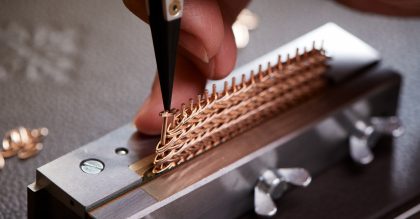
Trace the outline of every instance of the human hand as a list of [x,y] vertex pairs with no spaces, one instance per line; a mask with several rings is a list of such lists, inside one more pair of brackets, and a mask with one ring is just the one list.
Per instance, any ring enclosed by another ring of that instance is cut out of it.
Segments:
[[[194,98],[198,94],[203,92],[207,79],[212,79],[212,80],[224,78],[235,67],[237,49],[235,43],[233,33],[231,27],[237,16],[244,7],[248,4],[249,0],[185,0],[183,15],[181,22],[181,26],[174,81],[174,87],[172,99],[172,106],[179,107],[181,103],[186,103],[190,98]],[[159,134],[161,127],[161,119],[158,114],[163,110],[163,106],[158,76],[155,76],[151,92],[149,96],[145,101],[135,117],[134,122],[139,131],[146,134]],[[122,0],[128,9],[141,19],[146,22],[148,21],[145,0]]]
[[370,12],[388,15],[397,16],[420,16],[420,0],[401,0],[397,1],[393,0],[336,0],[339,2],[350,7],[358,9],[362,11]]

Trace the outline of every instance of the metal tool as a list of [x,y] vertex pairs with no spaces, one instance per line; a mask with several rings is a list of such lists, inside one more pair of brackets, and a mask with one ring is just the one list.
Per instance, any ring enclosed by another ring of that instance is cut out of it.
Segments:
[[183,0],[146,0],[149,17],[149,22],[151,30],[159,78],[164,108],[165,111],[169,111],[171,107],[171,103],[173,84],[176,61],[176,54],[178,43],[181,19],[183,12]]
[[[361,115],[364,121],[381,122],[369,118],[396,116],[401,80],[401,76],[393,71],[382,69],[366,69],[366,67],[379,60],[377,52],[369,46],[336,25],[329,23],[270,53],[234,71],[230,77],[240,76],[245,72],[257,71],[259,64],[268,62],[275,63],[280,53],[283,57],[298,48],[310,47],[313,41],[324,41],[324,48],[332,59],[328,60],[329,70],[327,74],[330,83],[325,90],[285,112],[279,114],[208,151],[166,172],[150,177],[143,173],[152,166],[155,154],[154,147],[160,139],[139,135],[133,126],[127,125],[100,138],[37,169],[36,181],[28,187],[28,214],[30,218],[60,218],[64,215],[82,218],[236,218],[248,211],[254,209],[254,186],[259,184],[261,174],[266,170],[275,170],[279,167],[296,167],[305,168],[314,178],[339,161],[349,156],[349,137],[354,134],[351,130],[354,124],[340,121],[340,115],[349,110]],[[292,190],[278,202],[273,198],[271,204],[257,205],[258,209],[269,209],[260,213],[272,213],[274,204],[280,209],[279,205],[288,201],[288,196],[296,191]],[[91,160],[101,161],[104,168],[95,165],[93,174],[84,170],[92,168],[92,163],[83,162]],[[307,180],[293,181],[301,185],[307,185]],[[306,205],[295,200],[295,204],[302,208]],[[290,174],[281,170],[280,178]],[[307,174],[299,174],[304,179],[308,179]],[[222,89],[224,81],[217,82]],[[375,125],[384,129],[389,126]],[[294,178],[286,177],[289,181]]]

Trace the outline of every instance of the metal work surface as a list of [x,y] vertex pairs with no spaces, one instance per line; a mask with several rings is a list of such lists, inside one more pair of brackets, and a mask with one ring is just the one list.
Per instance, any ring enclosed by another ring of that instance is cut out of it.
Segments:
[[[107,135],[96,141],[86,145],[37,169],[36,186],[46,190],[53,196],[81,216],[87,211],[141,183],[142,178],[129,169],[129,165],[150,155],[150,151],[145,152],[138,149],[152,148],[157,141],[152,138],[133,138],[132,136],[135,130],[126,126]],[[332,57],[332,62],[328,63],[331,67],[328,75],[342,75],[340,65],[346,57],[361,56],[366,57],[359,62],[354,61],[350,72],[356,73],[353,69],[360,69],[378,60],[377,53],[373,49],[334,24],[327,24],[274,51],[259,61],[267,64],[274,54],[285,54],[287,49],[310,45],[313,40],[325,40],[324,47]],[[80,168],[88,160],[100,164],[102,170],[96,171],[92,174],[88,174]],[[283,135],[273,132],[268,136],[264,137],[264,141],[250,146],[258,148],[270,143],[269,138],[274,141]],[[212,174],[220,169],[231,170],[229,162],[239,162],[242,156],[236,156],[236,158],[220,166],[207,174]],[[155,190],[161,192],[159,186],[175,180],[158,177],[156,180],[162,183],[148,183],[159,185],[147,193],[153,194]],[[116,150],[121,147],[128,147],[129,153],[124,156],[117,154]],[[160,200],[165,199],[185,188],[177,188],[165,197],[153,196]],[[247,65],[248,69],[240,68],[239,70],[250,73],[255,66]],[[232,153],[238,155],[247,156],[250,152],[241,147],[244,153]],[[344,43],[352,45],[355,50],[345,49]],[[187,186],[202,180],[207,176],[200,178],[200,174],[195,174],[199,177],[195,181]],[[339,39],[330,39],[328,35],[340,36]],[[343,67],[345,76],[349,74],[349,70]],[[185,178],[195,178],[184,174],[179,174]],[[248,134],[247,135],[262,137],[258,134]],[[172,191],[166,185],[166,191]],[[227,143],[235,145],[235,141]],[[390,104],[391,108],[396,104]],[[331,114],[335,111],[331,109]],[[206,162],[211,167],[211,163]],[[224,152],[230,154],[233,152]]]
[[[398,76],[386,71],[387,75],[375,74],[371,75],[339,88],[328,91],[300,106],[288,112],[278,116],[223,144],[217,150],[213,150],[171,171],[160,176],[137,189],[122,197],[111,201],[91,212],[94,217],[104,218],[123,217],[140,218],[151,213],[151,217],[162,218],[174,217],[179,218],[230,218],[238,216],[248,209],[252,208],[253,198],[250,192],[262,170],[269,168],[299,166],[306,168],[311,173],[315,175],[347,154],[348,146],[346,139],[348,126],[341,124],[337,117],[330,117],[340,115],[344,109],[352,110],[365,115],[362,117],[394,115],[398,88]],[[146,207],[138,203],[132,203],[133,197],[138,201],[145,195],[140,191],[145,191],[159,201]],[[120,215],[116,215],[113,210],[121,207],[129,205],[130,209],[119,211]],[[308,107],[313,110],[302,116]],[[387,105],[380,105],[385,99],[389,101]],[[351,88],[355,86],[360,87],[356,92]],[[220,162],[210,162],[219,157]],[[206,167],[202,167],[201,163],[207,163]],[[232,210],[223,211],[224,207]],[[236,151],[239,146],[242,150]],[[298,153],[305,150],[307,153]]]
[[[150,34],[146,26],[128,12],[120,1],[52,1],[48,0],[33,2],[15,0],[1,2],[0,15],[1,33],[15,34],[20,33],[29,34],[29,40],[33,40],[33,35],[38,32],[59,33],[67,39],[76,49],[70,54],[63,53],[62,58],[72,62],[70,70],[59,68],[52,75],[41,71],[35,81],[28,77],[26,69],[13,69],[0,73],[0,99],[3,104],[0,113],[0,133],[21,125],[33,127],[44,126],[49,127],[50,135],[45,143],[45,149],[35,158],[22,162],[16,159],[9,160],[5,169],[0,172],[0,217],[11,218],[24,218],[26,214],[26,186],[35,179],[35,169],[129,122],[149,91],[155,70]],[[249,7],[261,17],[261,25],[252,33],[249,46],[239,52],[238,65],[246,63],[326,22],[333,21],[359,37],[378,50],[383,57],[383,64],[397,69],[404,77],[400,114],[408,132],[397,141],[392,153],[384,153],[385,159],[380,159],[357,177],[353,174],[341,171],[346,166],[339,166],[327,172],[328,177],[322,178],[306,190],[295,190],[300,195],[291,197],[289,204],[282,207],[283,212],[291,212],[290,217],[306,217],[313,214],[317,209],[325,209],[323,216],[348,218],[373,216],[374,212],[400,204],[392,202],[396,196],[402,202],[419,193],[420,176],[414,168],[420,157],[418,152],[420,124],[417,120],[419,105],[420,64],[417,60],[420,55],[420,20],[415,18],[408,19],[388,17],[355,12],[332,1],[310,0],[295,1],[291,0],[281,1],[272,0],[268,1],[253,1]],[[0,38],[0,48],[16,41],[17,37]],[[27,61],[26,57],[7,52],[9,60]],[[302,202],[312,203],[305,211],[297,204]],[[21,44],[24,48],[33,49],[34,45]],[[365,200],[358,206],[352,205],[360,199]],[[346,197],[342,202],[335,201],[339,197]],[[318,202],[319,198],[330,202]],[[3,56],[6,50],[0,49]]]

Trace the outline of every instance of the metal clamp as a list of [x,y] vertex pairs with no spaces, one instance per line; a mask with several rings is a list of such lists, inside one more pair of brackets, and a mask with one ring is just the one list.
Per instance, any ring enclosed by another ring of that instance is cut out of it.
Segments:
[[353,130],[349,138],[350,154],[352,158],[356,163],[364,165],[368,164],[373,161],[374,157],[371,148],[376,144],[380,136],[388,135],[394,137],[399,137],[404,133],[404,129],[399,118],[394,116],[389,117],[373,117],[367,122],[360,119],[356,120],[353,124]]
[[311,177],[308,171],[302,168],[281,168],[274,170],[265,170],[258,180],[257,184],[254,189],[254,207],[256,214],[263,216],[272,216],[276,214],[277,208],[273,200],[281,197],[288,188],[288,183],[296,186],[305,187],[309,185],[311,181]]

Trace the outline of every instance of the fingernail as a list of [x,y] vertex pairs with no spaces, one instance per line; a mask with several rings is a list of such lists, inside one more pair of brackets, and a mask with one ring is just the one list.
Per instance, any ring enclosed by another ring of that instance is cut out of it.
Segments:
[[203,62],[205,63],[209,63],[209,57],[207,52],[200,40],[197,39],[197,38],[190,34],[185,34],[187,33],[183,34],[182,35],[179,40],[179,45],[182,47],[191,54],[199,59]]

